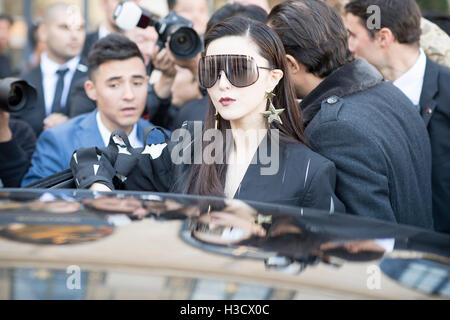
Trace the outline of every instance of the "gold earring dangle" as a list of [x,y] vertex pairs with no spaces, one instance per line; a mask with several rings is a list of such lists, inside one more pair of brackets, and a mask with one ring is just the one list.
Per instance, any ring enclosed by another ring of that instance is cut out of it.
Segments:
[[269,110],[261,113],[268,119],[268,121],[269,125],[275,122],[280,123],[278,124],[282,125],[282,121],[280,117],[280,114],[286,109],[276,109],[274,105],[273,104],[273,99],[275,95],[272,91],[270,92],[266,92],[266,96],[265,98],[269,100]]
[[218,130],[219,124],[219,115],[218,111],[216,111],[215,116],[215,130]]

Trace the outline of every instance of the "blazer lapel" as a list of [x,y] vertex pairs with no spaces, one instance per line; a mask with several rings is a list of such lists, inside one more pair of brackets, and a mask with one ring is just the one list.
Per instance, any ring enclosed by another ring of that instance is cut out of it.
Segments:
[[72,79],[69,92],[69,97],[71,93],[75,83],[77,83],[77,81],[83,78],[87,75],[87,70],[88,70],[87,66],[80,62],[77,67],[77,69]]
[[438,85],[439,69],[437,65],[428,58],[427,57],[427,61],[424,79],[420,101],[420,113],[427,127],[434,113],[437,103],[434,99],[438,91]]
[[263,160],[261,157],[267,157],[271,160],[271,139],[266,135],[259,145],[245,174],[233,197],[235,199],[257,199],[260,201],[264,201],[264,195],[271,190],[278,190],[277,180],[279,180],[277,175],[264,175],[262,180],[262,169],[267,166],[262,164]]
[[79,126],[79,130],[76,131],[76,144],[80,147],[84,147],[93,146],[104,147],[104,143],[97,125],[96,117],[97,111],[95,110],[87,115],[85,119],[80,122]]
[[35,112],[38,114],[38,118],[41,119],[41,123],[46,117],[45,102],[44,94],[43,81],[43,76],[42,71],[40,65],[39,66],[36,70],[36,72],[33,72],[31,75],[33,83],[35,83],[37,87],[36,89],[38,93],[37,98],[37,102],[38,108],[35,108]]

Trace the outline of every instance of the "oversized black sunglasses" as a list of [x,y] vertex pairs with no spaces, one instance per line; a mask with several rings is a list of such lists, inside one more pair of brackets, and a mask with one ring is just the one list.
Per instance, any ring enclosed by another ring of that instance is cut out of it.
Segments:
[[259,69],[273,70],[273,68],[263,67],[259,67],[253,57],[244,55],[211,55],[202,57],[199,62],[199,67],[198,71],[199,75],[199,84],[204,88],[212,88],[220,76],[220,71],[224,71],[227,78],[234,87],[246,87],[255,83],[259,77]]

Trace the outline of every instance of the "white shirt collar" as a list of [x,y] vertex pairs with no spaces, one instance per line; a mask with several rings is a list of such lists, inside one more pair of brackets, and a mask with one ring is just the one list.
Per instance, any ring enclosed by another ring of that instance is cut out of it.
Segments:
[[99,39],[101,39],[107,36],[111,33],[107,28],[105,24],[101,24],[99,27],[98,33]]
[[43,52],[41,56],[41,69],[43,74],[46,75],[55,75],[58,70],[61,69],[68,68],[70,73],[71,72],[75,72],[78,66],[80,60],[80,56],[77,56],[71,59],[65,63],[66,64],[61,65],[55,62],[49,58],[47,53]]
[[[98,128],[105,146],[108,146],[110,138],[112,132],[108,130],[101,120],[100,114],[98,111],[96,114],[96,119]],[[142,147],[143,145],[142,141],[138,138],[137,133],[137,124],[135,124],[132,130],[128,136],[131,146],[134,148]]]
[[52,106],[54,98],[58,77],[57,72],[58,70],[68,68],[68,73],[67,71],[64,77],[64,87],[61,99],[61,105],[65,107],[68,97],[70,90],[71,84],[73,77],[77,70],[83,71],[83,66],[86,70],[87,68],[79,63],[81,57],[77,56],[68,61],[64,64],[60,65],[54,61],[49,58],[45,51],[41,56],[41,60],[40,65],[42,74],[42,78],[43,92],[45,104],[45,112],[48,116],[52,111]]
[[426,66],[426,56],[421,47],[420,49],[420,53],[418,58],[415,64],[406,72],[396,80],[392,83],[397,87],[410,99],[415,106],[419,106]]

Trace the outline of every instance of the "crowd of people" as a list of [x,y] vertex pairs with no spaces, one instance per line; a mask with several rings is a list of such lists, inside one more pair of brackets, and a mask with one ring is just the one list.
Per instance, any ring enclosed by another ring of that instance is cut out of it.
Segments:
[[[77,187],[103,191],[118,189],[179,193],[260,201],[351,214],[450,233],[450,39],[446,32],[424,18],[415,0],[297,0],[281,1],[271,9],[266,1],[231,1],[209,16],[207,0],[168,0],[169,10],[189,19],[204,42],[204,50],[194,58],[177,59],[166,44],[158,45],[158,34],[152,26],[124,31],[115,24],[113,12],[120,0],[100,0],[107,18],[95,32],[86,35],[82,11],[64,2],[49,5],[35,34],[35,42],[43,46],[35,57],[36,62],[21,77],[37,90],[37,98],[24,109],[10,114],[0,108],[0,179],[4,187],[23,187],[71,167]],[[1,78],[11,73],[7,59],[0,55]],[[201,150],[199,162],[197,145],[203,151],[213,150],[211,162]],[[9,17],[1,15],[0,26],[13,23]],[[367,9],[375,4],[379,9],[379,17]],[[367,21],[379,18],[375,29]],[[260,132],[251,140],[248,132]],[[0,45],[7,43],[0,35]]]

